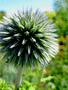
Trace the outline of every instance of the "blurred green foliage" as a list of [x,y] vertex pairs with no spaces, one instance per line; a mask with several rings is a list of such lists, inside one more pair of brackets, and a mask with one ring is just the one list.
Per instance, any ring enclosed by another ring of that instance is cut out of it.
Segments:
[[3,16],[7,15],[6,14],[4,11],[0,11],[0,20],[4,19],[3,18]]
[[57,28],[58,26],[58,34],[63,35],[63,36],[68,35],[68,0],[56,0],[55,5],[56,17],[55,16],[56,21],[56,23],[55,21]]
[[8,85],[10,84],[6,83],[6,81],[2,79],[0,79],[0,90],[13,90],[14,88],[14,86],[12,85]]
[[54,4],[55,11],[53,12],[46,12],[46,13],[50,20],[54,20],[53,21],[56,26],[58,35],[60,36],[58,37],[63,36],[64,36],[68,35],[68,0],[55,0],[55,6]]
[[[27,68],[29,69],[25,68],[24,68],[22,72],[23,72],[22,77],[22,83],[19,89],[20,90],[68,90],[68,29],[67,31],[68,27],[68,0],[57,0],[57,2],[55,4],[56,8],[55,6],[55,12],[48,12],[46,13],[50,20],[53,20],[54,24],[55,22],[56,27],[58,30],[58,32],[57,32],[59,35],[59,50],[60,50],[58,54],[57,56],[56,54],[56,58],[52,60],[50,64],[47,66],[45,67],[47,68],[41,69],[38,65],[35,69]],[[17,70],[16,69],[14,66],[10,65],[9,66],[4,63],[5,62],[0,61],[0,79],[1,77],[0,82],[0,90],[15,90],[14,87],[14,80],[16,73]],[[1,19],[2,17],[2,16],[0,17]],[[0,55],[1,57],[2,55],[2,54]]]

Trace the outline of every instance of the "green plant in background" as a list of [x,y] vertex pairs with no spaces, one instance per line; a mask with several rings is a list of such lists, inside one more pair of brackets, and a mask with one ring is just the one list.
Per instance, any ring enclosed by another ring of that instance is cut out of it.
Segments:
[[36,86],[31,83],[30,82],[25,80],[23,84],[19,89],[20,90],[36,90]]
[[46,13],[50,20],[54,20],[53,21],[56,26],[58,35],[60,36],[58,37],[62,36],[66,37],[64,36],[68,35],[68,0],[55,0],[54,3],[55,1],[54,6],[54,10],[56,11],[50,12],[46,12]]
[[[54,12],[47,12],[47,14],[49,18],[49,20],[53,20],[54,24],[55,24],[58,31],[57,33],[59,36],[58,40],[59,38],[59,49],[60,49],[58,54],[54,61],[54,62],[49,65],[48,66],[48,67],[44,70],[48,72],[47,74],[45,71],[45,79],[48,75],[49,78],[50,75],[55,77],[49,82],[47,83],[45,83],[47,88],[47,90],[64,90],[68,90],[68,75],[67,77],[68,73],[68,69],[67,71],[68,67],[68,41],[67,43],[68,39],[68,29],[67,31],[68,27],[68,10],[67,12],[68,8],[68,0],[54,0],[56,1],[55,4],[56,8],[55,6],[55,15]],[[55,87],[54,89],[51,89],[52,85],[56,86]],[[49,88],[49,87],[48,83],[53,83],[50,85],[50,89]]]
[[51,57],[54,57],[57,53],[58,51],[57,36],[55,33],[55,29],[53,24],[48,19],[45,15],[45,14],[38,11],[37,11],[33,13],[32,10],[27,11],[19,12],[17,13],[19,14],[15,14],[11,17],[6,17],[0,25],[1,25],[0,30],[0,38],[1,52],[4,52],[4,58],[7,58],[3,60],[7,60],[5,61],[8,62],[16,64],[17,70],[18,68],[18,72],[17,74],[15,84],[16,82],[16,88],[18,88],[20,83],[20,80],[22,72],[22,67],[26,65],[29,66],[33,66],[34,68],[34,66],[39,64],[40,63],[41,63],[43,67],[45,65],[51,60]]
[[62,35],[60,36],[64,36],[68,35],[68,0],[55,0],[55,4],[54,8],[55,8],[56,15],[54,19],[55,23],[57,27],[59,36]]
[[9,85],[9,84],[5,82],[5,80],[0,79],[0,90],[14,90],[14,86],[13,85]]
[[6,14],[4,11],[0,11],[0,20],[3,20],[3,16],[7,15]]

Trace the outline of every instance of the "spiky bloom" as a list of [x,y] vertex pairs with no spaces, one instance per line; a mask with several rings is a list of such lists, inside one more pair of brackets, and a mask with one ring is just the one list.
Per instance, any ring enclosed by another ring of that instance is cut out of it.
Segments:
[[53,58],[56,54],[58,50],[58,46],[56,37],[58,36],[54,33],[55,31],[54,26],[50,21],[49,23],[47,16],[46,18],[45,14],[38,11],[34,12],[34,13],[30,10],[25,12],[20,12],[17,14],[13,14],[15,15],[6,19],[5,18],[1,25],[0,30],[0,43],[2,47],[1,46],[1,51],[5,52],[5,57],[7,57],[7,62],[14,62],[15,64],[19,64],[23,66],[23,65],[27,64],[28,65],[35,65],[35,64],[40,62],[41,64],[45,64],[49,62],[51,59],[52,56]]

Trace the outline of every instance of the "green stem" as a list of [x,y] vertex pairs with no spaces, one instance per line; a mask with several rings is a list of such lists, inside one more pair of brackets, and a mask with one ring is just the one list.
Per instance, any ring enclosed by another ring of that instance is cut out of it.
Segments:
[[15,80],[15,89],[18,90],[19,90],[20,84],[21,86],[22,78],[22,67],[20,66],[17,67],[17,72]]

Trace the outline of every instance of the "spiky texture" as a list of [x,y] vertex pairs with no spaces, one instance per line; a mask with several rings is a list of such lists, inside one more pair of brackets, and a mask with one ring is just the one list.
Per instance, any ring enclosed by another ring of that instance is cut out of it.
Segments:
[[48,21],[48,19],[45,15],[45,14],[38,11],[34,12],[34,13],[30,10],[29,10],[25,12],[19,12],[18,14],[14,14],[14,16],[8,18],[3,21],[0,28],[0,43],[2,47],[1,48],[1,52],[4,51],[5,53],[5,57],[7,57],[7,62],[14,62],[15,64],[19,64],[23,66],[23,65],[27,64],[28,65],[34,65],[39,62],[42,64],[44,64],[48,63],[51,59],[51,57],[55,56],[58,50],[58,46],[56,37],[57,35],[53,32],[55,32],[54,25]]

